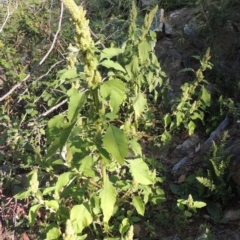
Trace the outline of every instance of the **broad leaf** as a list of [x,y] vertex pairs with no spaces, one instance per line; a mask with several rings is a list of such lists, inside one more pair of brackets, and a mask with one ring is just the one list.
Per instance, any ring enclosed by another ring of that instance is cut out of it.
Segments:
[[58,178],[55,189],[56,192],[60,192],[64,186],[65,186],[73,179],[76,174],[72,172],[66,172],[62,174],[58,177]]
[[46,229],[47,234],[46,235],[46,240],[56,240],[60,238],[61,232],[57,225],[58,224],[50,224]]
[[131,148],[133,151],[135,155],[139,155],[142,156],[142,148],[140,144],[135,140],[132,140],[130,143]]
[[204,202],[198,201],[194,201],[193,206],[195,208],[201,208],[206,206],[207,204]]
[[211,95],[209,91],[203,86],[201,90],[201,99],[205,104],[205,105],[209,107],[211,104]]
[[60,147],[61,146],[60,141],[60,137],[56,137],[52,144],[50,145],[47,151],[46,158],[48,158],[54,155]]
[[221,217],[221,211],[222,211],[216,203],[212,202],[208,202],[207,205],[207,210],[208,212],[214,220],[219,220]]
[[140,117],[141,114],[144,110],[145,106],[147,102],[146,97],[145,99],[145,94],[144,94],[140,92],[136,97],[134,101],[133,106],[135,113],[135,114],[137,118]]
[[192,135],[193,134],[196,127],[195,123],[192,121],[191,121],[188,123],[188,127],[189,135]]
[[110,153],[111,153],[114,158],[121,164],[125,163],[124,162],[124,158],[127,156],[128,152],[128,145],[126,136],[125,136],[123,131],[118,128],[114,126],[110,125],[107,129],[107,130],[104,137],[103,138],[103,143],[106,150]]
[[55,186],[50,186],[52,187],[48,187],[43,190],[43,195],[47,195],[47,194],[52,192],[55,191]]
[[130,170],[135,182],[145,185],[148,185],[153,184],[153,178],[151,174],[147,164],[142,160],[144,159],[138,158],[140,159],[136,159],[128,161],[129,162]]
[[139,57],[141,64],[143,64],[147,61],[149,61],[149,52],[151,52],[152,48],[150,43],[149,42],[145,40],[146,41],[142,41],[138,46],[138,49]]
[[171,120],[171,116],[169,113],[165,115],[163,119],[164,121],[164,126],[165,128],[170,124]]
[[105,60],[99,64],[107,68],[112,68],[116,70],[123,71],[121,72],[126,72],[124,68],[117,62],[115,62],[111,60]]
[[121,80],[117,79],[113,79],[105,82],[101,85],[100,92],[102,96],[102,97],[106,98],[109,97],[110,99],[110,106],[113,112],[116,113],[118,112],[120,104],[122,103],[125,98],[125,85]]
[[14,198],[19,199],[24,199],[28,198],[31,194],[31,191],[30,190],[24,191],[26,190],[22,191],[14,195]]
[[58,210],[59,209],[59,205],[58,201],[54,200],[50,200],[48,201],[47,199],[44,203],[46,207],[51,208],[55,210]]
[[59,78],[60,80],[71,79],[78,77],[78,74],[76,69],[64,69],[62,72],[62,73]]
[[52,142],[54,139],[55,141],[56,136],[59,136],[59,132],[60,132],[63,126],[63,124],[64,116],[62,115],[58,115],[49,120],[47,129],[46,133],[47,137],[47,142],[48,144]]
[[79,112],[83,106],[85,101],[85,93],[83,92],[78,92],[77,88],[76,91],[70,98],[68,105],[68,119],[71,123],[75,121],[76,121],[77,118],[79,114]]
[[95,175],[94,170],[93,172],[92,166],[94,162],[93,163],[93,158],[90,156],[86,156],[86,157],[82,159],[80,163],[81,163],[79,170],[81,172],[83,172],[84,176],[89,177],[94,177]]
[[180,126],[181,122],[182,123],[185,116],[183,112],[177,112],[176,114],[177,126]]
[[127,65],[125,67],[130,78],[132,78],[138,76],[139,72],[140,72],[139,65],[139,61],[137,56],[133,56],[133,58],[131,62]]
[[33,170],[29,175],[31,175],[30,185],[30,189],[34,195],[35,194],[37,193],[39,188],[38,173],[37,169]]
[[61,130],[60,135],[60,136],[55,139],[53,143],[52,143],[47,151],[46,158],[48,158],[52,156],[56,153],[58,149],[62,149],[68,140],[73,129],[75,125],[76,121],[67,126],[63,129]]
[[103,187],[103,188],[100,193],[101,204],[101,208],[103,212],[103,220],[106,224],[107,223],[113,214],[114,206],[114,205],[116,201],[116,195],[117,197],[116,191],[114,187],[111,182],[110,182],[108,178],[107,178]]
[[83,229],[87,227],[92,223],[93,219],[90,212],[88,210],[84,205],[85,204],[80,204],[82,205],[77,205],[73,206],[73,207],[70,212],[70,218],[74,229],[76,233],[81,233]]
[[134,196],[133,198],[133,202],[132,200],[134,206],[136,209],[138,213],[139,214],[143,216],[144,216],[145,208],[144,202],[142,200],[139,196]]
[[130,226],[129,219],[128,218],[124,218],[122,221],[122,223],[120,225],[119,232],[120,232],[122,236],[127,232]]
[[42,207],[42,205],[40,204],[36,204],[38,205],[34,205],[30,208],[28,216],[29,221],[32,226],[35,222],[37,213],[37,212],[40,207]]
[[203,112],[198,111],[194,111],[192,115],[191,113],[191,116],[190,116],[192,120],[194,120],[199,119],[203,121],[204,116]]
[[105,48],[101,51],[100,60],[100,61],[105,58],[109,59],[122,53],[123,51],[122,49],[118,48]]
[[161,141],[165,144],[163,145],[168,145],[170,143],[171,139],[172,138],[170,133],[167,131],[165,131],[161,136]]

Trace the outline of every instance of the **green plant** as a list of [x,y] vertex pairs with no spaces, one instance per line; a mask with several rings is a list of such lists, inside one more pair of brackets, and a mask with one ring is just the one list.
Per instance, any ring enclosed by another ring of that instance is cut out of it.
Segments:
[[213,65],[209,62],[210,56],[210,49],[208,49],[206,53],[202,59],[195,57],[200,60],[201,66],[196,72],[192,69],[185,69],[182,71],[192,71],[195,75],[195,79],[191,82],[184,83],[181,87],[182,93],[180,98],[176,100],[172,107],[172,114],[169,113],[165,115],[163,119],[164,123],[165,131],[162,135],[162,141],[167,144],[171,139],[171,132],[176,129],[181,129],[181,127],[189,131],[189,135],[193,134],[196,127],[196,121],[201,120],[204,124],[204,113],[211,103],[211,95],[209,91],[206,87],[207,82],[204,78],[203,72],[207,69],[211,69]]
[[196,179],[207,189],[211,196],[211,197],[217,201],[219,201],[225,205],[232,197],[232,190],[230,184],[230,180],[231,174],[228,169],[229,164],[231,157],[228,152],[225,151],[225,145],[227,136],[227,132],[225,132],[222,139],[221,143],[218,147],[214,141],[211,150],[207,156],[206,160],[207,166],[207,175],[203,174],[203,176],[197,176]]
[[191,216],[194,214],[196,214],[198,208],[201,208],[206,206],[206,203],[204,202],[198,201],[194,201],[191,194],[189,194],[188,199],[178,199],[177,201],[177,205],[180,210],[184,212],[184,216],[187,218],[193,217]]
[[213,235],[212,234],[209,226],[207,225],[209,224],[204,224],[200,225],[200,232],[202,232],[202,235],[200,236],[201,240],[203,238],[207,240],[211,240],[213,239]]
[[[165,201],[164,193],[157,183],[162,183],[162,178],[157,175],[155,170],[150,170],[145,161],[139,141],[138,131],[139,119],[145,114],[148,103],[146,92],[152,92],[156,99],[158,95],[155,87],[161,87],[162,83],[161,75],[164,75],[154,53],[155,34],[149,31],[150,25],[157,8],[151,11],[146,17],[141,32],[136,26],[135,21],[137,12],[134,3],[131,11],[129,33],[128,40],[119,48],[113,46],[99,50],[90,36],[89,24],[82,7],[78,8],[72,0],[63,0],[71,15],[76,28],[75,44],[69,46],[68,63],[67,67],[58,73],[57,81],[70,88],[62,88],[68,99],[68,110],[55,116],[49,122],[46,131],[48,149],[45,151],[41,149],[35,154],[37,166],[28,176],[29,185],[27,190],[14,196],[18,199],[32,197],[32,206],[29,211],[29,222],[33,225],[36,220],[37,212],[45,210],[47,219],[44,223],[45,239],[85,239],[91,230],[97,239],[124,239],[129,240],[133,238],[132,227],[137,215],[144,215],[148,203],[155,204]],[[45,186],[41,186],[39,180],[45,175],[50,176]]]
[[175,184],[171,184],[170,187],[173,193],[185,199],[190,193],[193,197],[193,198],[206,203],[207,205],[207,210],[213,219],[218,222],[225,222],[222,218],[222,213],[220,208],[218,204],[226,205],[233,196],[230,181],[231,174],[228,169],[229,162],[231,157],[228,152],[225,151],[225,146],[227,133],[226,131],[219,146],[214,143],[206,158],[207,169],[198,169],[194,174],[187,177],[185,181],[180,185]]

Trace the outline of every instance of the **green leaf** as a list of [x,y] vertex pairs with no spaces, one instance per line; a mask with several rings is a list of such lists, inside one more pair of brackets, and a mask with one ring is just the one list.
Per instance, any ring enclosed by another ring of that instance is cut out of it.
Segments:
[[85,101],[85,94],[84,92],[80,92],[76,89],[75,88],[76,92],[71,96],[70,97],[68,105],[68,119],[70,123],[73,123],[77,118],[79,114],[79,112],[83,106]]
[[193,206],[193,208],[201,208],[206,206],[207,204],[204,202],[198,201],[194,201]]
[[193,134],[196,127],[195,123],[192,121],[191,121],[188,123],[188,127],[189,135],[192,135]]
[[50,120],[49,120],[47,129],[46,133],[47,137],[47,142],[48,144],[52,142],[54,139],[55,141],[56,136],[59,136],[59,132],[60,133],[63,126],[64,118],[64,116],[62,115],[58,115],[54,117]]
[[201,94],[201,99],[205,104],[205,105],[209,107],[211,104],[211,95],[209,91],[203,86],[202,85]]
[[151,198],[151,202],[153,202],[155,204],[160,204],[166,201],[165,193],[164,193],[163,189],[159,188],[157,188],[156,191],[155,195],[154,193],[153,196]]
[[124,162],[124,158],[127,156],[128,152],[128,146],[127,139],[123,131],[118,128],[114,126],[110,125],[107,129],[107,130],[104,137],[103,138],[103,144],[106,150],[110,153],[111,153],[114,158],[121,164],[125,163]]
[[183,114],[185,113],[179,112],[176,113],[177,126],[181,126],[180,125],[183,121],[185,115]]
[[60,137],[56,137],[52,144],[51,144],[47,150],[46,158],[48,158],[54,155],[60,147],[61,146],[60,143]]
[[140,63],[143,64],[147,61],[149,61],[149,54],[152,50],[151,44],[147,41],[145,40],[141,42],[138,46],[138,51],[139,55]]
[[69,69],[61,71],[63,72],[59,78],[61,80],[70,79],[78,77],[78,74],[76,69]]
[[105,98],[109,97],[110,99],[110,106],[113,112],[116,113],[118,112],[120,104],[122,103],[126,96],[125,93],[125,85],[121,80],[117,79],[112,79],[114,80],[110,80],[103,83],[100,88],[100,92],[103,98]]
[[31,193],[31,191],[30,190],[24,191],[26,190],[22,191],[18,193],[15,195],[14,194],[14,198],[19,199],[25,199],[29,197]]
[[76,121],[73,122],[69,125],[64,128],[61,132],[60,139],[60,148],[63,148],[68,140],[74,127],[76,123]]
[[219,220],[221,216],[221,210],[217,204],[213,202],[208,202],[207,205],[207,210],[211,217],[215,220]]
[[78,236],[76,240],[85,240],[86,239],[88,235],[86,233],[85,235],[79,236]]
[[185,68],[181,70],[180,69],[179,73],[184,72],[195,72],[194,69],[190,68]]
[[77,173],[71,172],[66,172],[62,174],[58,177],[58,178],[55,189],[56,192],[60,192],[64,186],[66,186],[73,178],[76,174]]
[[53,187],[48,187],[43,190],[43,195],[46,195],[51,192],[55,191],[55,186],[51,186]]
[[136,97],[134,101],[133,106],[135,112],[136,118],[140,117],[141,114],[144,110],[145,106],[147,102],[146,97],[145,99],[145,94],[144,94],[140,92]]
[[28,216],[29,221],[32,226],[35,222],[37,213],[37,212],[40,207],[42,207],[42,204],[38,204],[34,205],[30,208]]
[[59,209],[59,205],[58,201],[54,200],[50,200],[48,201],[47,199],[44,203],[46,207],[51,208],[55,210],[58,210]]
[[70,212],[70,218],[72,222],[73,227],[76,233],[82,233],[82,230],[90,225],[93,221],[93,219],[90,213],[87,208],[86,208],[84,204],[80,204],[82,205],[77,205],[73,206],[73,207]]
[[119,232],[120,232],[122,236],[127,232],[130,226],[129,219],[128,218],[124,218],[122,221],[122,223],[120,225]]
[[130,166],[130,170],[135,182],[145,185],[148,185],[153,184],[153,178],[151,174],[147,164],[142,160],[144,159],[138,158],[140,159],[136,159],[128,161]]
[[164,127],[166,128],[171,122],[171,116],[169,113],[165,115],[163,119],[164,121]]
[[57,225],[53,223],[51,224],[48,226],[47,225],[46,232],[47,232],[46,236],[46,240],[58,240],[61,234],[61,232]]
[[184,212],[184,216],[187,217],[191,217],[192,215],[192,213],[190,211],[186,210]]
[[175,184],[170,184],[169,186],[172,192],[173,193],[177,195],[180,195],[181,193],[181,189],[179,185]]
[[127,65],[125,67],[130,78],[132,78],[138,76],[139,72],[140,72],[139,65],[139,61],[137,56],[133,56],[133,58],[131,62]]
[[36,168],[35,170],[34,170],[30,173],[31,177],[30,184],[30,189],[34,195],[35,194],[36,194],[39,188],[38,173]]
[[111,60],[105,60],[99,64],[107,68],[113,68],[113,69],[121,71],[125,73],[126,72],[124,68],[117,62],[115,62]]
[[86,157],[82,159],[80,163],[81,163],[79,170],[81,172],[83,172],[84,176],[89,177],[94,177],[95,175],[94,171],[92,170],[92,166],[94,162],[93,163],[93,158],[90,156],[86,156]]
[[191,113],[191,116],[190,116],[192,120],[194,120],[199,119],[203,121],[204,116],[202,112],[200,112],[194,111],[192,115]]
[[133,199],[133,204],[136,209],[138,213],[139,214],[143,216],[144,216],[145,208],[144,202],[142,200],[139,196],[134,196]]
[[161,141],[165,144],[163,145],[168,145],[170,143],[171,139],[171,134],[167,131],[165,131],[161,136]]
[[135,155],[139,155],[142,156],[142,148],[140,144],[135,140],[131,140],[130,143],[131,148],[133,151]]
[[101,52],[100,57],[100,61],[105,58],[109,59],[122,53],[123,51],[122,49],[118,48],[104,48]]
[[104,222],[107,223],[113,214],[114,207],[116,200],[116,195],[117,197],[116,191],[114,187],[107,177],[106,180],[104,184],[103,188],[100,193],[101,205],[101,210],[102,208],[104,218],[103,219]]
[[47,151],[46,158],[52,157],[57,151],[58,149],[62,149],[68,140],[74,127],[76,123],[76,122],[77,121],[73,122],[67,126],[64,127],[66,128],[61,129],[60,136],[56,138],[52,144],[50,146]]

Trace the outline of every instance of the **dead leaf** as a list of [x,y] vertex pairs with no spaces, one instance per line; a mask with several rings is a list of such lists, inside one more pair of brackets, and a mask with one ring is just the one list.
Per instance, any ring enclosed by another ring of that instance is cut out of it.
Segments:
[[181,175],[178,179],[178,183],[181,183],[185,181],[186,177],[186,175]]

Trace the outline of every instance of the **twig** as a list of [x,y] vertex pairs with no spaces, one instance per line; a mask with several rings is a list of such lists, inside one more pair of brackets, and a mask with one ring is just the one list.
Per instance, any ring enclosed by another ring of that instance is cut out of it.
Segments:
[[64,100],[58,104],[54,106],[44,113],[40,115],[36,118],[36,120],[40,120],[39,119],[46,116],[61,106],[69,100],[67,99]]
[[[58,104],[54,106],[48,110],[44,113],[40,115],[36,118],[36,121],[43,117],[47,116],[49,114],[61,106],[69,100],[67,99],[64,100]],[[83,92],[87,91],[87,89],[83,88],[79,90],[79,92]]]
[[63,12],[64,8],[63,2],[61,2],[61,10],[59,19],[58,28],[55,35],[52,43],[50,48],[43,58],[42,59],[37,65],[23,80],[12,87],[5,95],[0,98],[0,102],[4,100],[5,99],[17,89],[23,83],[27,81],[30,77],[38,68],[38,67],[42,65],[43,63],[47,58],[52,51],[57,40],[57,38],[61,29],[62,20],[63,16]]
[[[90,32],[93,37],[97,40],[101,40],[100,39],[90,28]],[[106,48],[104,44],[100,41],[100,44],[104,50]]]
[[[46,73],[40,76],[40,77],[30,83],[32,84],[40,80],[44,77],[48,75],[55,66],[63,62],[64,61],[63,59],[53,64]],[[10,113],[12,112],[16,104],[20,102],[22,100],[20,99],[19,99],[15,101],[12,108],[11,109]],[[28,88],[27,88],[19,95],[21,96],[25,94],[28,90]]]
[[119,28],[114,32],[107,37],[106,37],[105,41],[106,41],[112,38],[112,36],[113,36],[117,33],[123,30],[124,28],[128,23],[128,21],[127,21],[123,24],[122,28],[119,29]]
[[[5,26],[8,20],[13,13],[15,11],[13,11],[10,13],[9,5],[7,5],[7,15],[0,29],[0,34],[3,30],[3,29]],[[18,4],[17,3],[15,8],[17,8]]]

